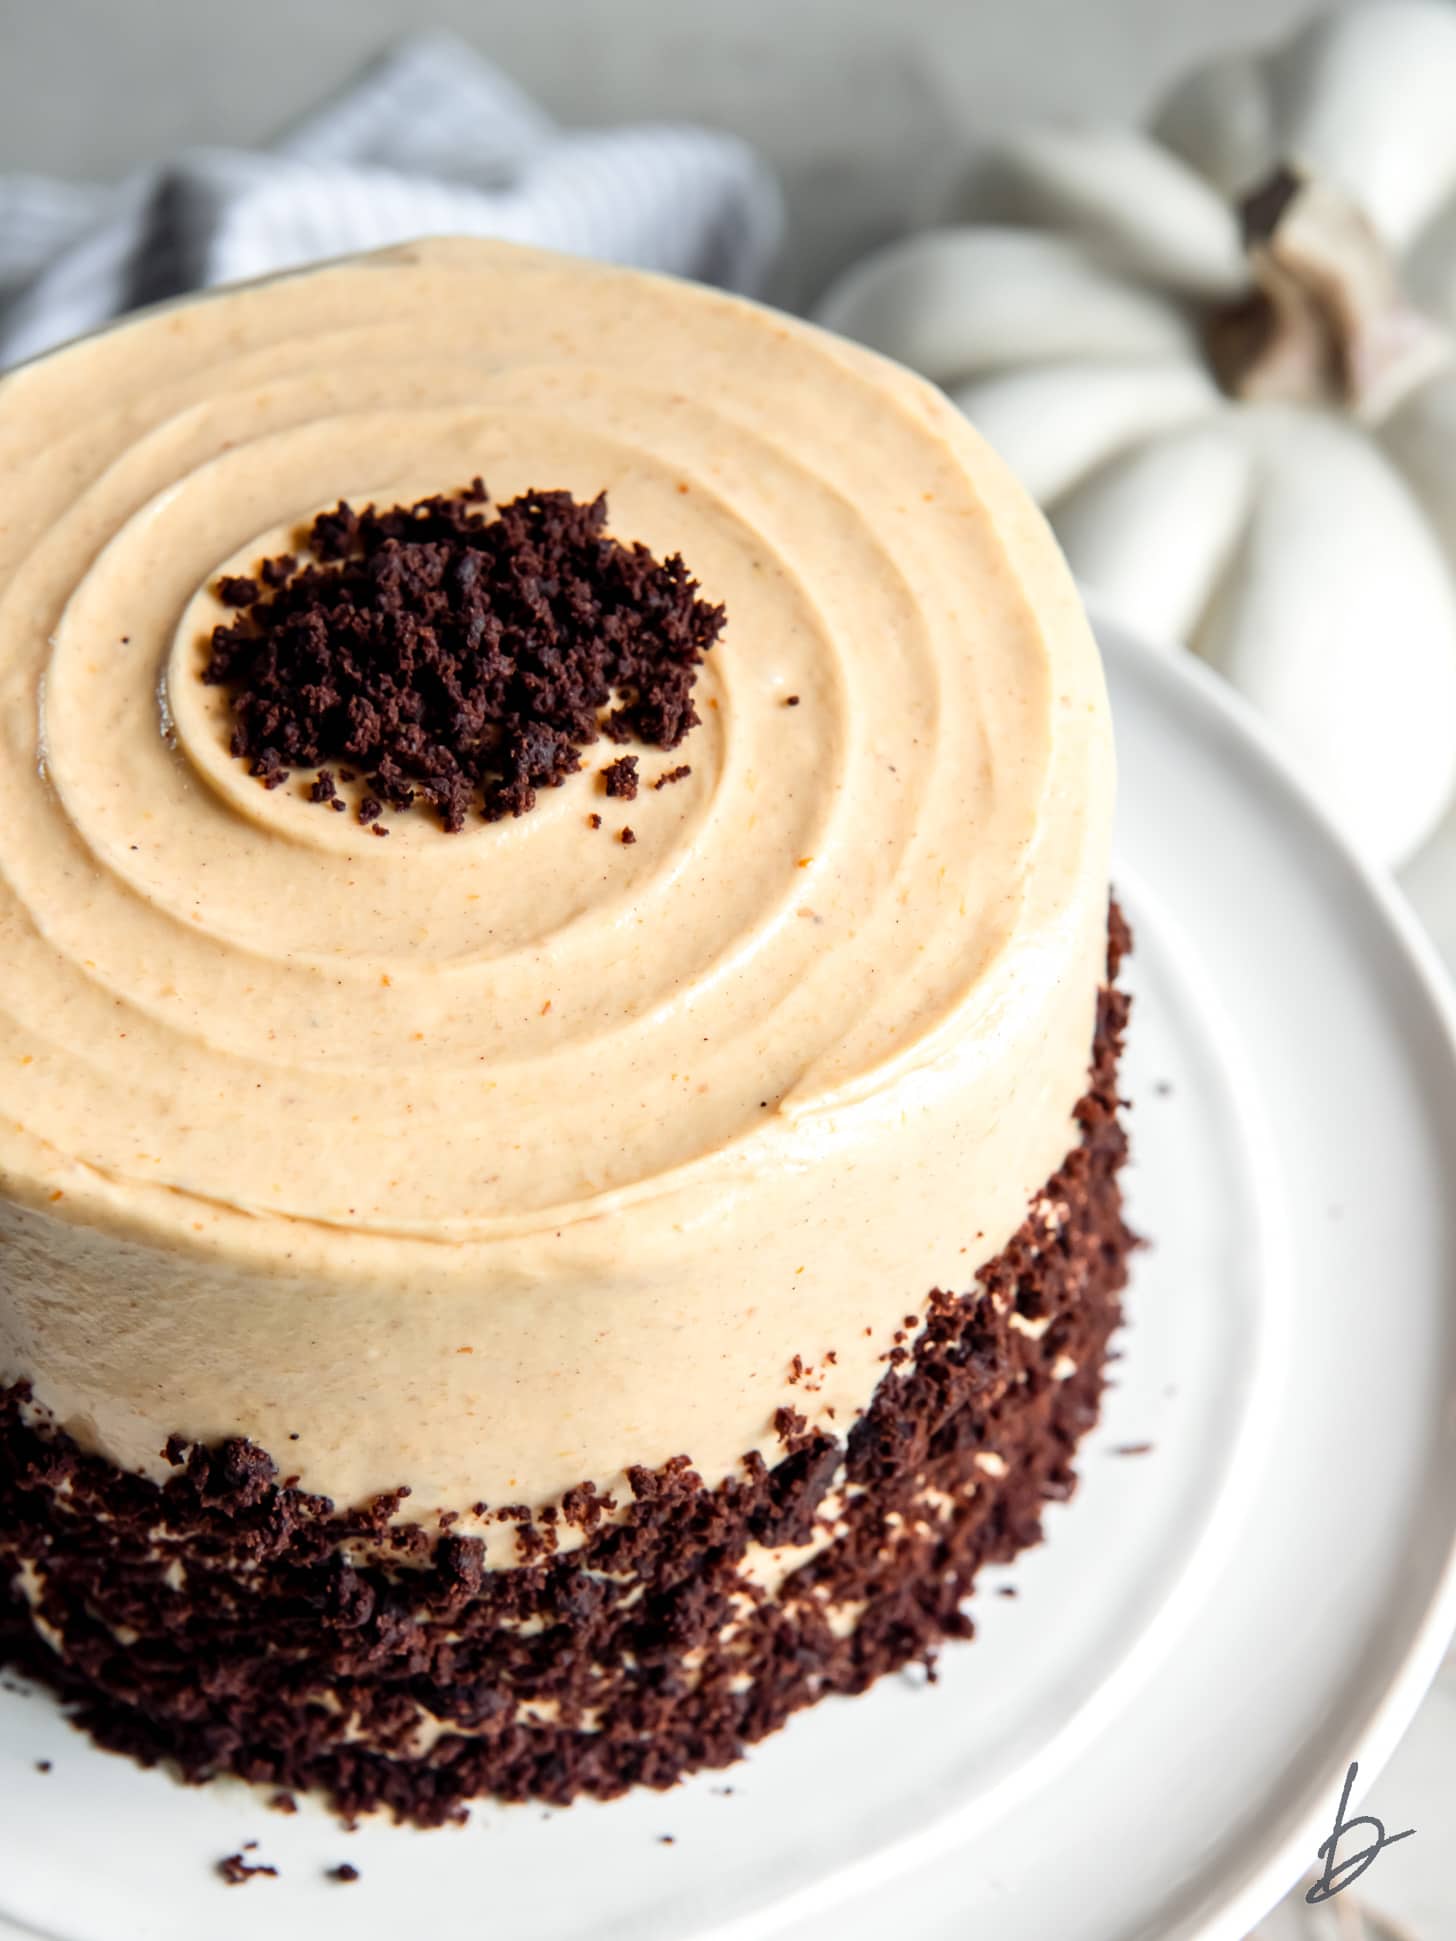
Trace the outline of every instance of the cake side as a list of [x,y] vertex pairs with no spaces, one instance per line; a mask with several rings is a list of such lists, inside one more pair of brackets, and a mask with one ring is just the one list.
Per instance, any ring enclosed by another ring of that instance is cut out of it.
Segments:
[[582,1547],[562,1549],[557,1518],[506,1511],[523,1559],[515,1570],[489,1571],[480,1539],[421,1527],[397,1497],[349,1514],[296,1490],[260,1448],[170,1445],[171,1479],[161,1487],[80,1450],[15,1388],[0,1396],[0,1586],[0,1657],[56,1686],[102,1743],[200,1779],[225,1770],[275,1787],[320,1789],[347,1815],[382,1807],[429,1825],[457,1816],[479,1794],[568,1802],[727,1763],[807,1703],[852,1691],[972,1630],[964,1605],[983,1563],[1007,1560],[1039,1537],[1042,1502],[1071,1494],[1075,1445],[1095,1419],[1132,1238],[1122,1219],[1118,1174],[1125,1155],[1116,1068],[1128,1003],[1112,984],[1127,935],[1115,910],[1089,1081],[1075,1112],[1079,1140],[1035,1198],[1012,1242],[959,1293],[933,1291],[923,1326],[891,1347],[871,1404],[842,1439],[809,1430],[802,1414],[784,1411],[772,1464],[750,1454],[736,1475],[709,1488],[684,1459],[632,1471],[620,1506],[584,1486],[563,1505]]

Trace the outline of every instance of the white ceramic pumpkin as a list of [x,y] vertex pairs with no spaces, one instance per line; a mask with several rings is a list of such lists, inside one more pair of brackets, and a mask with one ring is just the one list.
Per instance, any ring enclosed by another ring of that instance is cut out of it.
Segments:
[[1116,615],[1156,638],[1185,641],[1233,680],[1277,726],[1333,809],[1368,850],[1392,862],[1406,858],[1432,829],[1456,786],[1456,8],[1447,0],[1393,0],[1317,20],[1274,54],[1230,58],[1195,75],[1173,95],[1147,134],[1111,127],[1033,128],[984,155],[958,201],[957,224],[896,243],[855,268],[826,296],[819,319],[922,370],[946,388],[1046,506],[1079,577]]

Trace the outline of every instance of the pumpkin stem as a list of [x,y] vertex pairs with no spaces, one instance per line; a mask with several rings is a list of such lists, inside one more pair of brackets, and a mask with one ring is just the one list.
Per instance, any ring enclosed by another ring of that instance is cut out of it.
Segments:
[[1277,400],[1342,408],[1371,424],[1382,420],[1415,385],[1452,360],[1450,335],[1406,300],[1387,246],[1359,205],[1341,189],[1283,165],[1244,198],[1239,209],[1253,286],[1249,296],[1210,315],[1204,337],[1214,372],[1229,395],[1251,400]]

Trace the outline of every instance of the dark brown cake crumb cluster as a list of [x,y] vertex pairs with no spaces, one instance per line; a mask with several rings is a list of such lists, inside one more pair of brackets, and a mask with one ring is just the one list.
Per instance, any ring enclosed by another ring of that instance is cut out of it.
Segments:
[[637,757],[623,756],[614,761],[603,770],[603,781],[605,793],[614,799],[633,800],[637,797],[639,785]]
[[338,782],[364,778],[357,818],[384,833],[381,813],[422,802],[453,832],[474,812],[491,821],[531,810],[541,789],[557,786],[580,767],[582,750],[602,735],[672,749],[698,721],[691,694],[698,668],[725,626],[724,609],[703,600],[680,555],[659,562],[640,542],[628,546],[608,536],[606,495],[584,505],[566,491],[528,492],[486,516],[486,488],[478,478],[468,489],[401,507],[355,511],[345,502],[315,519],[306,537],[307,563],[292,554],[263,562],[255,577],[225,576],[216,591],[240,618],[214,630],[203,680],[230,689],[234,724],[231,749],[268,788],[299,768],[317,768],[311,800],[342,811]]
[[[77,1721],[104,1744],[150,1763],[167,1758],[190,1780],[228,1771],[275,1788],[320,1788],[346,1816],[380,1807],[426,1825],[460,1818],[470,1799],[610,1797],[638,1783],[663,1788],[693,1769],[724,1766],[802,1707],[830,1693],[853,1693],[973,1629],[964,1605],[981,1568],[1039,1541],[1043,1503],[1072,1494],[1075,1446],[1095,1420],[1132,1239],[1121,1215],[1117,1065],[1128,1000],[1109,984],[1101,994],[1090,1086],[1075,1111],[1081,1140],[1041,1192],[1016,1236],[963,1293],[934,1290],[915,1342],[897,1350],[866,1411],[842,1442],[780,1410],[781,1460],[753,1455],[711,1489],[683,1457],[628,1473],[629,1500],[619,1505],[584,1483],[536,1518],[521,1504],[489,1512],[515,1525],[521,1566],[487,1571],[480,1539],[399,1520],[404,1489],[348,1513],[288,1485],[267,1453],[245,1443],[167,1446],[175,1474],[161,1487],[81,1452],[60,1430],[28,1420],[24,1387],[0,1390],[0,1659],[59,1689]],[[770,1597],[740,1573],[749,1545],[804,1545],[829,1517],[832,1539]],[[46,1644],[16,1583],[22,1560],[36,1568]],[[423,1752],[414,1743],[422,1709],[446,1728]],[[1108,958],[1113,976],[1128,937],[1114,910]],[[563,1523],[586,1539],[575,1551],[557,1547]],[[844,1608],[859,1613],[847,1634],[831,1618]]]
[[249,1863],[242,1853],[235,1853],[218,1862],[216,1870],[226,1885],[244,1885],[256,1877],[277,1877],[279,1871],[273,1865]]

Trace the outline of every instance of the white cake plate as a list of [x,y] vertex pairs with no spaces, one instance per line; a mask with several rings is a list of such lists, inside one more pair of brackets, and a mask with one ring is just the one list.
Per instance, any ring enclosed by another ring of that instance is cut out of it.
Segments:
[[[72,1941],[308,1941],[338,1920],[356,1941],[397,1941],[401,1933],[524,1941],[853,1941],[891,1931],[909,1941],[1236,1941],[1316,1857],[1351,1760],[1368,1788],[1414,1711],[1456,1619],[1456,1027],[1444,976],[1396,895],[1359,865],[1226,690],[1192,662],[1103,628],[1123,770],[1116,882],[1137,934],[1128,1089],[1135,1103],[1134,1219],[1156,1244],[1138,1259],[1122,1360],[1074,1500],[1048,1512],[1046,1545],[986,1580],[975,1602],[979,1640],[945,1652],[938,1687],[907,1677],[801,1716],[733,1771],[603,1806],[479,1809],[466,1831],[425,1834],[374,1823],[347,1835],[317,1806],[284,1820],[236,1782],[192,1790],[92,1749],[43,1694],[0,1691],[0,1927]],[[213,1867],[250,1839],[279,1875],[227,1888]],[[1376,1785],[1368,1800],[1394,1833],[1410,1823]],[[325,1871],[346,1860],[363,1878],[343,1887]],[[1394,1870],[1410,1846],[1395,1845],[1374,1864]]]

